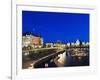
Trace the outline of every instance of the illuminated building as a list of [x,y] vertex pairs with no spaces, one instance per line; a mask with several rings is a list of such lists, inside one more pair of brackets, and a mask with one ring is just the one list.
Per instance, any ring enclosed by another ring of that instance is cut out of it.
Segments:
[[34,34],[29,33],[25,33],[22,37],[22,47],[26,46],[24,47],[26,47],[30,45],[30,46],[35,47],[41,47],[39,46],[43,44],[43,38],[41,36]]

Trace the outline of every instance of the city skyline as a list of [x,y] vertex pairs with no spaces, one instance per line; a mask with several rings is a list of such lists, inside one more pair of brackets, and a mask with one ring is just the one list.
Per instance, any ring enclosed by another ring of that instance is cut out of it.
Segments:
[[50,12],[44,12],[28,11],[22,11],[22,32],[24,33],[28,32],[32,32],[34,35],[34,33],[42,36],[44,40],[44,43],[50,42],[54,43],[58,41],[56,40],[59,40],[64,43],[69,42],[74,42],[78,39],[85,42],[89,42],[89,14],[73,13],[66,13]]

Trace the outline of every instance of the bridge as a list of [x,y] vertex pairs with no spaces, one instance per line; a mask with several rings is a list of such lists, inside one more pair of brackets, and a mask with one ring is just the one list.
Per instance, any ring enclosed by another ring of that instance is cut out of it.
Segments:
[[64,50],[59,50],[61,51],[57,51],[56,53],[53,53],[49,55],[43,57],[35,61],[34,60],[33,67],[35,68],[39,67],[40,63],[41,64],[45,65],[42,63],[45,63],[51,60],[52,59],[53,59],[58,55],[66,51]]

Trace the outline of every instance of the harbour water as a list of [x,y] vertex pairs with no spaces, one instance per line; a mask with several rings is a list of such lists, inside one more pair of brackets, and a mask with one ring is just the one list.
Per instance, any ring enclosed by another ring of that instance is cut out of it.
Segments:
[[89,66],[89,56],[88,55],[86,56],[72,56],[71,53],[67,52],[65,52],[63,53],[58,55],[58,56],[51,60],[47,61],[46,62],[41,64],[42,65],[37,65],[39,66],[35,68],[45,68],[58,67],[72,67],[77,66],[75,67],[82,66]]

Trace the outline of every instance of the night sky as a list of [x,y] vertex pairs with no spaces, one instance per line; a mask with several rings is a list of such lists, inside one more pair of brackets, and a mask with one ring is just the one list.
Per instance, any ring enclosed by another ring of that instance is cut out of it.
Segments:
[[75,13],[62,13],[58,12],[60,13],[56,12],[44,12],[28,11],[22,11],[22,32],[24,33],[28,32],[32,32],[33,34],[37,34],[42,36],[44,40],[44,43],[51,42],[55,43],[56,42],[59,40],[63,43],[70,42],[74,42],[78,39],[82,41],[86,41],[85,42],[89,41],[89,14]]

